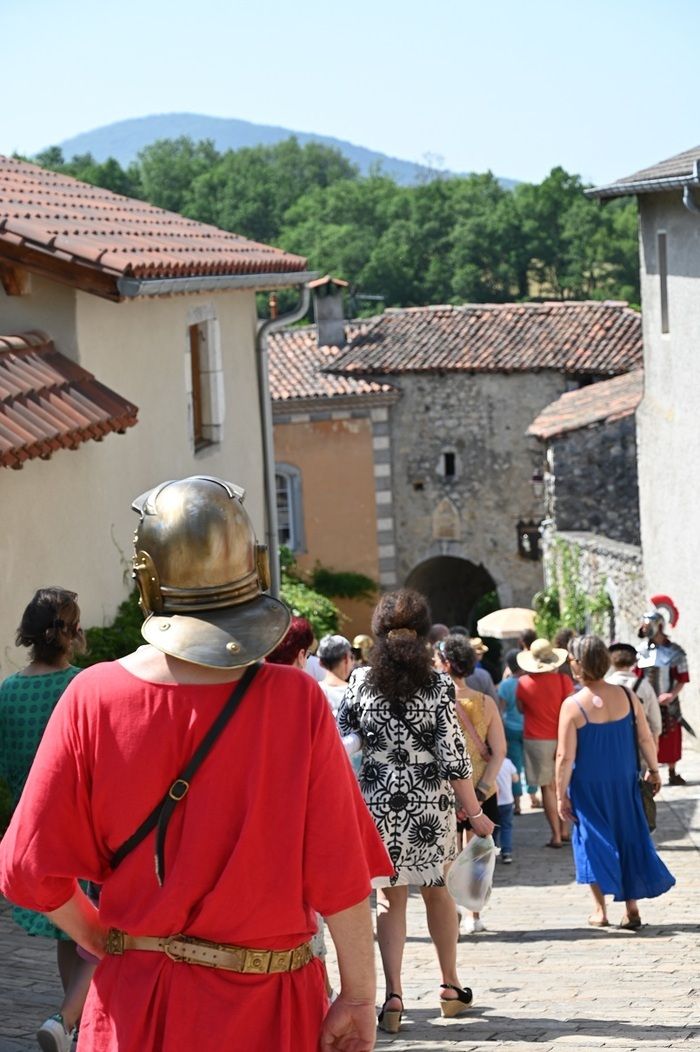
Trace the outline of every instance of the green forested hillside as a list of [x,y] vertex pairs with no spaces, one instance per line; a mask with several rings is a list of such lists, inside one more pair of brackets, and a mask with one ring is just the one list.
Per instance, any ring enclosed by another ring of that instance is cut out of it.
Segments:
[[522,183],[505,190],[492,174],[445,178],[429,171],[420,185],[401,186],[380,172],[363,177],[338,151],[314,142],[301,145],[293,138],[273,145],[218,152],[211,142],[182,139],[160,141],[142,151],[137,162],[124,168],[114,159],[99,163],[88,154],[65,160],[58,148],[51,148],[34,159],[37,163],[260,241],[273,244],[307,257],[311,268],[346,278],[357,293],[382,296],[387,306],[557,298],[623,299],[639,302],[636,207],[633,202],[617,200],[603,207],[585,197],[582,179],[557,167],[539,184]]

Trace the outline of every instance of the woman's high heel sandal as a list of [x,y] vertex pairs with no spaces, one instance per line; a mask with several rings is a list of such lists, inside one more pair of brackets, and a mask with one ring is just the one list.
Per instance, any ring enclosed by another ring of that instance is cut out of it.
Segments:
[[467,987],[461,988],[451,984],[441,984],[441,989],[448,989],[457,992],[457,997],[452,999],[440,998],[440,1004],[442,1015],[448,1018],[452,1018],[460,1016],[467,1012],[473,1003],[473,994],[472,989]]
[[[391,992],[387,997],[379,1013],[377,1026],[384,1031],[391,1034],[395,1034],[399,1032],[400,1025],[403,1012],[403,1001],[401,995]],[[398,999],[401,1003],[401,1010],[387,1010],[386,1005],[392,999]]]

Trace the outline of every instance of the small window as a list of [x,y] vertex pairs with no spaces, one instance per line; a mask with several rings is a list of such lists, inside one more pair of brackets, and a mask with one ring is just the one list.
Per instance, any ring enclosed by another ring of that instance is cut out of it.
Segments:
[[453,481],[460,475],[460,460],[457,453],[454,448],[448,448],[442,450],[437,466],[437,472],[445,481]]
[[221,441],[223,428],[223,372],[219,342],[218,326],[215,318],[188,326],[189,362],[189,379],[191,431],[195,452]]
[[668,279],[667,236],[665,232],[657,232],[657,256],[659,279],[660,316],[661,330],[661,334],[668,334],[670,330],[669,324]]
[[304,550],[303,521],[301,495],[301,475],[299,469],[289,465],[277,464],[275,474],[277,515],[278,525],[278,542],[295,552]]

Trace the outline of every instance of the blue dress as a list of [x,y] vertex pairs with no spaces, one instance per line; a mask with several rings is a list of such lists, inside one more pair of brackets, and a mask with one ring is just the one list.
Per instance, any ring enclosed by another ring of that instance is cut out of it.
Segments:
[[675,879],[658,856],[649,832],[637,783],[637,756],[631,712],[621,719],[602,724],[590,723],[581,705],[586,724],[578,729],[577,753],[568,794],[576,817],[572,837],[577,883],[586,884],[596,883],[604,894],[611,894],[618,901],[658,897],[675,884]]

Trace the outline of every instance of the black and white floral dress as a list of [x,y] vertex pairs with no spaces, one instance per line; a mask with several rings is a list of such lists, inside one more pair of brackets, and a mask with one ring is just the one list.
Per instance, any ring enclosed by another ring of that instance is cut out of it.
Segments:
[[370,669],[361,667],[353,673],[338,714],[338,726],[342,736],[356,731],[362,738],[363,758],[359,774],[360,788],[395,868],[394,877],[376,878],[374,886],[417,885],[444,885],[444,863],[455,856],[455,817],[450,779],[462,779],[471,776],[471,766],[456,715],[454,687],[448,677],[435,672],[427,687],[415,693],[405,704],[400,717],[391,712],[387,701],[373,692],[366,680]]

